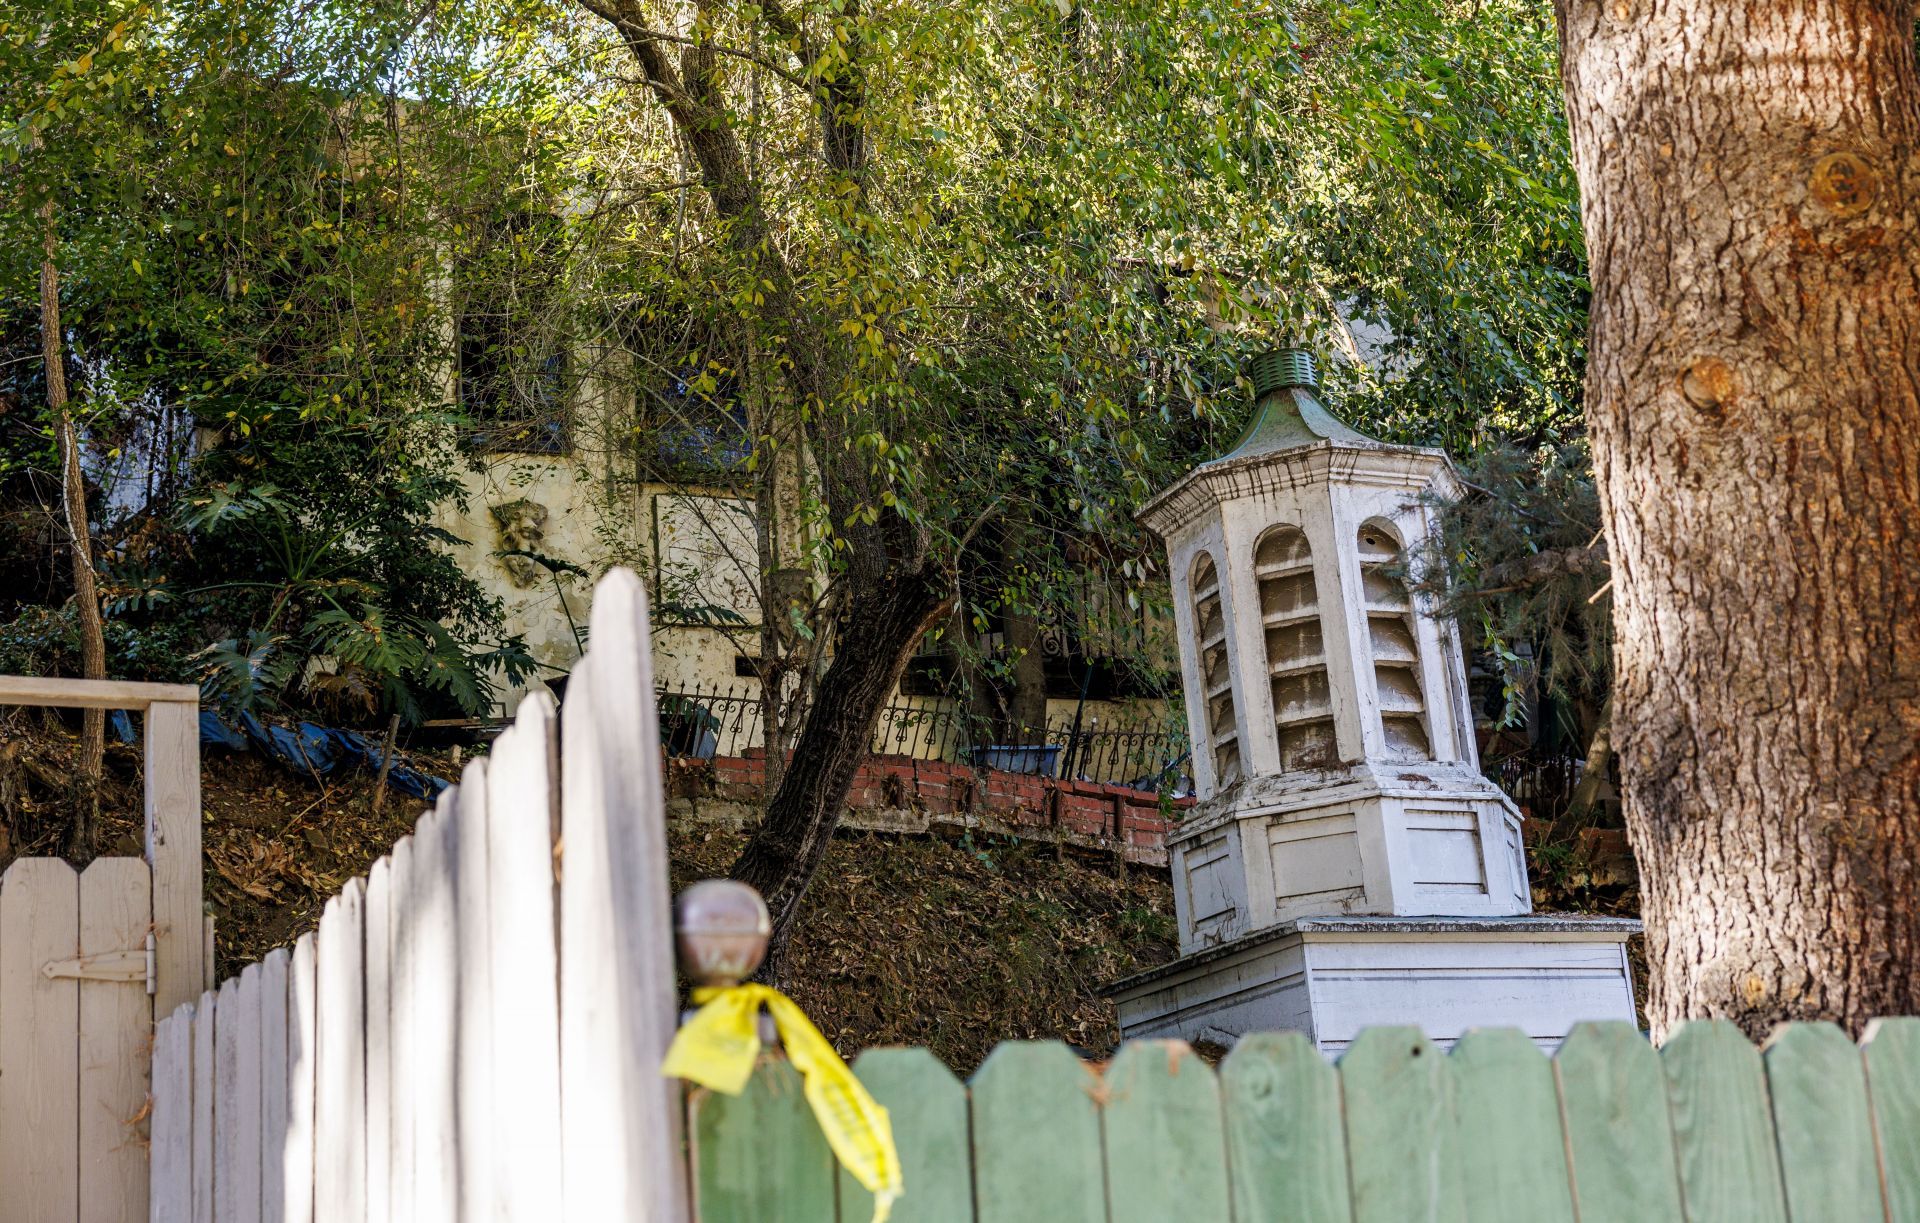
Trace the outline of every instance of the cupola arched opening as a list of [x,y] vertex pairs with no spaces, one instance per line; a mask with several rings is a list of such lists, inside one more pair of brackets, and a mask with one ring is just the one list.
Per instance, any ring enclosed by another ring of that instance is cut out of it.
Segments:
[[1280,767],[1285,770],[1325,767],[1337,761],[1333,714],[1317,588],[1310,544],[1300,527],[1282,524],[1266,531],[1256,543],[1254,558]]
[[1403,576],[1404,558],[1401,542],[1390,526],[1377,520],[1363,524],[1358,533],[1358,548],[1367,625],[1384,746],[1388,755],[1409,760],[1430,760],[1431,750],[1413,603]]
[[1236,783],[1242,777],[1240,736],[1226,643],[1227,627],[1222,607],[1219,572],[1211,555],[1203,551],[1194,560],[1189,583],[1203,688],[1201,697],[1214,768],[1216,790]]

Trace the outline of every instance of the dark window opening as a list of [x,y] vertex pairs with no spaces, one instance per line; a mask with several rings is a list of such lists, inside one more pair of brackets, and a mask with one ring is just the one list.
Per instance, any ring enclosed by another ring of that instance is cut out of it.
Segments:
[[642,476],[664,481],[695,479],[724,480],[743,473],[754,446],[753,434],[736,378],[730,374],[703,374],[685,368],[662,387],[642,392],[638,458]]
[[497,217],[476,229],[473,245],[460,253],[453,272],[456,297],[455,404],[467,423],[467,443],[478,449],[558,455],[569,449],[569,405],[575,376],[561,332],[560,273],[564,267],[563,232],[555,218],[525,211]]

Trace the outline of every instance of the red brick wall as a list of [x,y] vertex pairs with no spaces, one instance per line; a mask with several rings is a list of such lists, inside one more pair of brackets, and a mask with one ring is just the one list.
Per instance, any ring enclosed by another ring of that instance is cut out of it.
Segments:
[[[971,829],[1038,840],[1059,841],[1120,853],[1133,862],[1166,865],[1165,837],[1173,826],[1158,794],[1102,783],[1061,780],[901,756],[875,755],[862,764],[848,796],[849,824],[931,832],[935,826]],[[702,760],[677,758],[666,761],[668,797],[689,802],[697,816],[701,803],[733,803],[756,806],[762,801],[765,778],[763,754]],[[1176,819],[1194,800],[1175,799],[1166,808]]]

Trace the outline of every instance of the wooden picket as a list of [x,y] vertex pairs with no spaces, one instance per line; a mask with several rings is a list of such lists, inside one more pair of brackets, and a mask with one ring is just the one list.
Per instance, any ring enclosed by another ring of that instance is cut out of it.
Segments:
[[1303,1033],[1255,1034],[1238,1042],[1221,1067],[1234,1204],[1243,1217],[1288,1219],[1303,1223],[1349,1223],[1351,1216],[1347,1188],[1348,1168],[1337,1075]]
[[1863,1223],[1884,1218],[1879,1208],[1878,1179],[1865,1066],[1858,1048],[1833,1024],[1795,1024],[1781,1030],[1768,1042],[1764,1057],[1780,1158],[1785,1178],[1788,1214],[1792,1219],[1818,1219],[1826,1223]]
[[1890,1223],[1920,1223],[1920,1018],[1881,1019],[1870,1026],[1863,1040],[1866,1069],[1871,1091],[1872,1121],[1878,1148]]
[[[154,1037],[154,1138],[147,1180],[155,1223],[376,1223],[530,1219],[677,1221],[688,1215],[679,1090],[657,1073],[676,1018],[660,768],[644,595],[631,572],[612,572],[595,596],[592,648],[579,664],[565,712],[565,775],[557,769],[562,721],[544,696],[529,699],[489,760],[475,762],[390,855],[328,903],[318,930],[166,1016]],[[12,890],[34,928],[50,923],[66,933],[38,940],[71,956],[85,904],[24,898],[26,884]],[[53,1192],[76,1183],[64,1165],[34,1172]],[[12,978],[0,960],[0,1024]],[[828,1202],[833,1200],[832,1165],[821,1162]],[[70,870],[53,884],[78,895]],[[30,1054],[0,1045],[0,1061]]]
[[[883,1107],[888,1108],[904,1178],[916,1187],[912,1199],[899,1201],[892,1216],[896,1223],[965,1223],[973,1217],[969,1151],[968,1096],[965,1088],[949,1069],[924,1048],[876,1048],[860,1054],[853,1071]],[[866,1223],[873,1215],[873,1195],[842,1170],[837,1181],[841,1216],[848,1223]]]
[[[984,1223],[1022,1223],[1030,1219],[1058,1220],[1062,1223],[1104,1223],[1106,1213],[1098,1099],[1100,1080],[1095,1072],[1058,1042],[1012,1042],[999,1046],[981,1067],[973,1082],[974,1165],[978,1218]],[[713,1168],[712,1179],[728,1180],[728,1168]]]
[[1103,1120],[1110,1223],[1149,1223],[1174,1217],[1198,1223],[1229,1223],[1231,1218],[1224,1124],[1217,1079],[1191,1050],[1181,1041],[1141,1041],[1124,1047],[1105,1074]]
[[1536,1043],[1514,1029],[1487,1029],[1469,1032],[1451,1049],[1448,1061],[1454,1076],[1456,1121],[1460,1134],[1471,1137],[1457,1147],[1467,1217],[1477,1223],[1575,1223],[1571,1187],[1551,1065]]
[[78,1126],[78,1046],[76,1024],[79,982],[69,979],[46,980],[41,966],[73,955],[79,920],[78,875],[66,863],[49,859],[24,859],[15,861],[0,880],[0,1006],[0,1183],[25,1218],[63,1219],[77,1217],[78,1150],[71,1138]]

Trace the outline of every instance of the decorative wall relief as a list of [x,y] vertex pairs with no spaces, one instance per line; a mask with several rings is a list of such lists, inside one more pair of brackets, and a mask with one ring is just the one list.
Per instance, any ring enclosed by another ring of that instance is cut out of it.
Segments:
[[[517,550],[539,552],[546,537],[546,525],[550,512],[546,506],[527,498],[522,498],[489,507],[495,525],[496,551],[505,552]],[[507,571],[514,586],[521,589],[531,589],[543,579],[546,571],[525,556],[502,556],[497,559]]]

